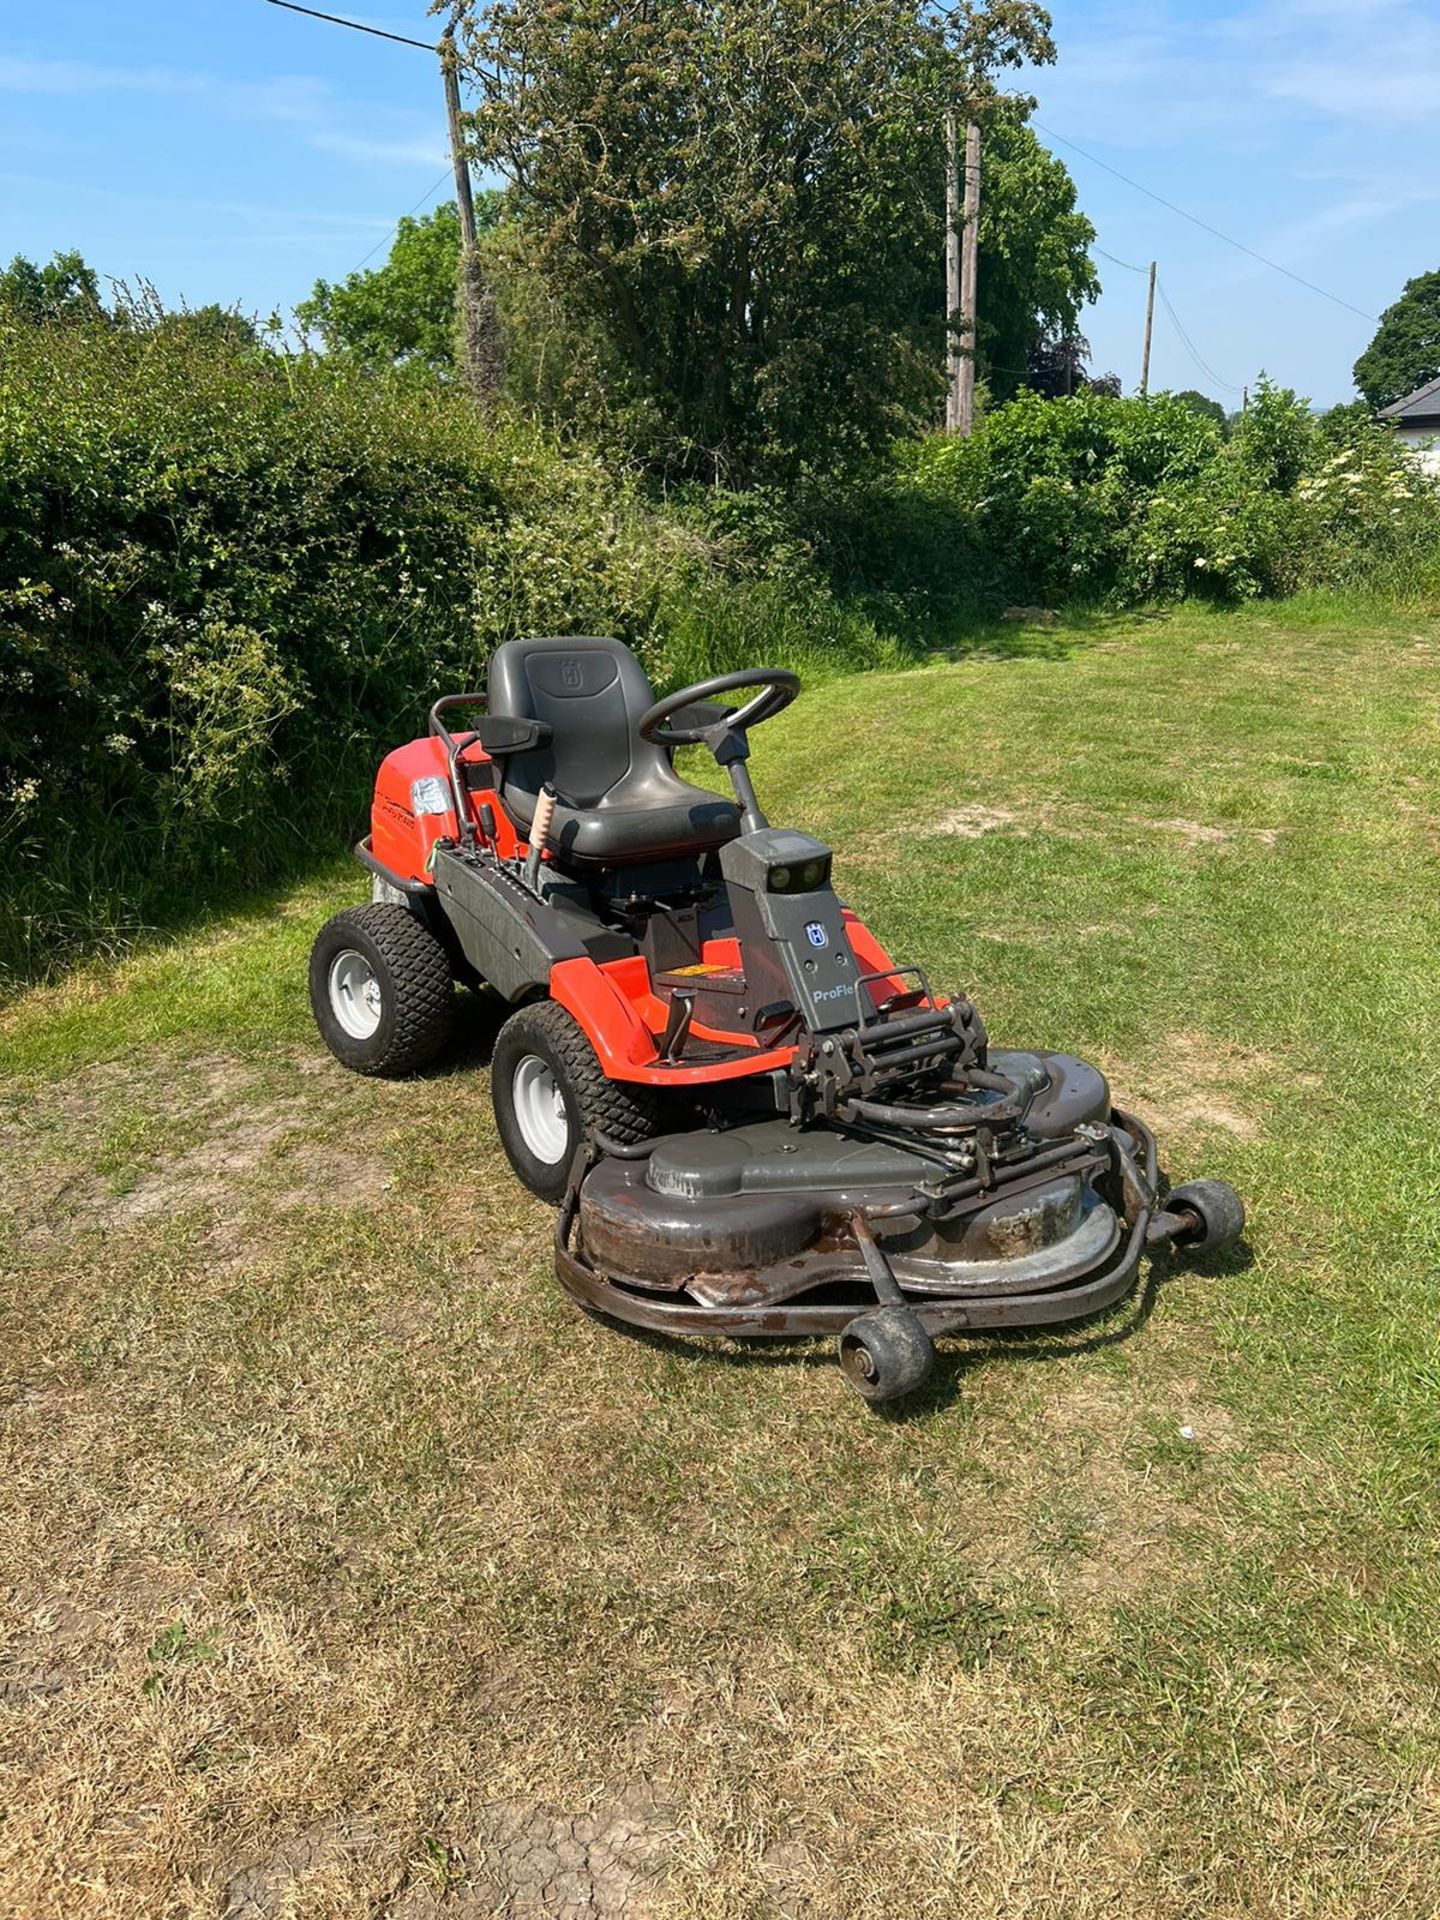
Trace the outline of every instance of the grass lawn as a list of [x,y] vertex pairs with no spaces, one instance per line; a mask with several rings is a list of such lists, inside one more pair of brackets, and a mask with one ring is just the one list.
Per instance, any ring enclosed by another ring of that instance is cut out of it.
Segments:
[[1248,1250],[1209,1267],[1156,1266],[1138,1299],[1073,1332],[950,1345],[930,1396],[902,1417],[877,1418],[847,1391],[825,1348],[683,1347],[624,1336],[571,1310],[549,1276],[550,1216],[507,1176],[489,1118],[483,1002],[453,1070],[400,1086],[347,1077],[317,1043],[304,995],[305,954],[318,921],[364,888],[348,863],[245,913],[22,998],[0,1015],[0,1910],[24,1916],[592,1916],[594,1920],[919,1920],[919,1916],[1427,1916],[1440,1909],[1440,1358],[1440,891],[1440,626],[1411,616],[1360,620],[1317,607],[1068,626],[977,656],[821,687],[756,737],[756,778],[773,816],[833,840],[840,887],[897,951],[976,997],[996,1038],[1088,1054],[1156,1128],[1173,1177],[1224,1176],[1250,1203]]

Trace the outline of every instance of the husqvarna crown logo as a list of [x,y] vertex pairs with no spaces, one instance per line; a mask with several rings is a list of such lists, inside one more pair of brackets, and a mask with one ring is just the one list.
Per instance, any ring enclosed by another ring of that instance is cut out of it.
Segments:
[[824,924],[818,921],[812,921],[806,924],[805,930],[808,941],[814,948],[825,948],[828,943],[828,936]]
[[581,691],[583,684],[583,670],[580,662],[573,658],[564,660],[561,666],[561,678],[563,686],[569,691]]

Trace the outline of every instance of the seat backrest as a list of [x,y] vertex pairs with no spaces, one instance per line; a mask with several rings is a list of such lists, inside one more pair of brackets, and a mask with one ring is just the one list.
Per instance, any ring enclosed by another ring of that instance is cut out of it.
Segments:
[[627,646],[612,638],[566,637],[515,640],[502,645],[491,658],[487,680],[488,712],[549,723],[553,736],[546,747],[504,757],[500,767],[501,794],[508,810],[528,825],[540,787],[550,781],[563,803],[582,810],[596,806],[622,785],[656,772],[670,772],[666,750],[638,739],[637,722],[656,698],[641,665]]

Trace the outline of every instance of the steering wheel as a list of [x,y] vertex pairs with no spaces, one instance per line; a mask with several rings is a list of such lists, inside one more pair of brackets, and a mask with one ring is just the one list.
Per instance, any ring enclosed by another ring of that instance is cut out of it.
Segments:
[[[637,730],[641,739],[667,748],[707,743],[719,728],[728,733],[741,733],[777,715],[794,700],[802,688],[799,676],[787,669],[759,668],[716,676],[677,691],[654,703],[640,718]],[[717,696],[754,686],[762,690],[739,708],[724,707],[708,722],[667,728],[665,721],[686,708],[708,702]]]

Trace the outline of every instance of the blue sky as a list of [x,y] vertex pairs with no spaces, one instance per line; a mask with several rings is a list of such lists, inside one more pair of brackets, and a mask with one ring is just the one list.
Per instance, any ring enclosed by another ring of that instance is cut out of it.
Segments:
[[[1371,322],[1270,271],[1148,199],[1095,163],[1103,162],[1373,316],[1412,274],[1440,266],[1440,6],[1407,0],[1262,0],[1230,8],[1197,0],[1147,7],[1055,0],[1059,67],[1035,76],[1041,126],[1093,155],[1059,144],[1105,252],[1139,267],[1158,257],[1161,285],[1207,371],[1196,366],[1163,304],[1157,316],[1152,385],[1199,387],[1230,403],[1261,368],[1324,404],[1351,396],[1350,367],[1372,332]],[[262,315],[292,307],[319,274],[334,279],[383,251],[396,216],[450,194],[438,73],[424,54],[302,18],[256,0],[73,0],[63,8],[0,0],[0,257],[76,246],[106,275],[151,280],[167,300],[235,302]],[[1097,369],[1137,378],[1144,278],[1101,257],[1104,295],[1084,321]],[[386,11],[333,7],[394,30],[434,37],[422,0],[393,0]]]

